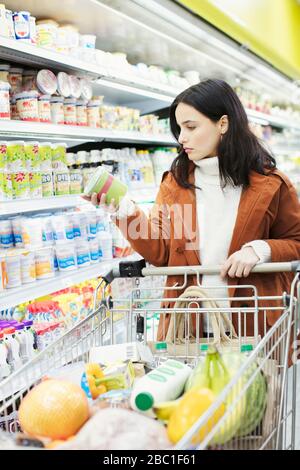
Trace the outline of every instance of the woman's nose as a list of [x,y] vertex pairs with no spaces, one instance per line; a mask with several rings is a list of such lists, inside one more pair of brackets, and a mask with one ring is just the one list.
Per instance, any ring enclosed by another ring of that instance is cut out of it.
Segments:
[[186,142],[186,138],[183,132],[181,130],[179,137],[178,136],[178,141],[181,145],[185,143]]

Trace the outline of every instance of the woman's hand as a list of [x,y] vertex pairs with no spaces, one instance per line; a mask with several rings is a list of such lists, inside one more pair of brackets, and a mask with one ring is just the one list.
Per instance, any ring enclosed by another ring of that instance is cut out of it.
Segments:
[[222,268],[221,273],[221,277],[224,279],[227,275],[232,278],[236,277],[240,278],[244,277],[248,277],[253,267],[258,263],[259,259],[254,250],[251,246],[247,246],[238,251],[234,253],[227,259]]
[[103,209],[107,212],[112,213],[116,212],[117,208],[115,204],[115,200],[113,198],[108,206],[106,203],[106,194],[102,194],[99,202],[98,199],[97,193],[93,193],[92,196],[89,196],[83,195],[82,198],[87,201],[91,202],[94,206],[99,207]]

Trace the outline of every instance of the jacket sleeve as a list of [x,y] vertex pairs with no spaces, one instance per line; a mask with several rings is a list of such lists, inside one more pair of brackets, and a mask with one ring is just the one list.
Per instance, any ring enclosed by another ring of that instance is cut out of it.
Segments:
[[280,186],[280,191],[276,217],[270,229],[270,239],[265,240],[269,245],[271,249],[271,262],[280,262],[296,260],[300,260],[300,206],[298,197],[295,189],[290,182],[286,183],[285,182]]
[[113,217],[113,221],[121,231],[124,237],[129,241],[132,248],[149,262],[155,266],[164,266],[168,265],[170,241],[170,224],[169,211],[167,203],[167,192],[163,185],[161,184],[155,203],[152,208],[148,219],[142,210],[137,205],[134,214],[127,217]]

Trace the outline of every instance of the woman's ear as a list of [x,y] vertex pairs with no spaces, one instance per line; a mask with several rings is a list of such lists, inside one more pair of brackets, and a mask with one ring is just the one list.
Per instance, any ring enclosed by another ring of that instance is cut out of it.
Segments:
[[221,134],[222,135],[224,135],[228,130],[229,126],[229,122],[228,117],[227,115],[224,115],[220,118],[219,123]]

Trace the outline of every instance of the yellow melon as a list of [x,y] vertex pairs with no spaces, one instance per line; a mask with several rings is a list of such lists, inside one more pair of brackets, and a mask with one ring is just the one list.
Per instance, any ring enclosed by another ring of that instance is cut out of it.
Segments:
[[89,413],[88,402],[85,394],[79,386],[70,382],[60,380],[50,379],[42,382],[32,389],[25,397],[22,401],[19,410],[19,419],[22,430],[30,435],[38,437],[46,437],[57,440],[66,439],[76,433],[89,418]]

